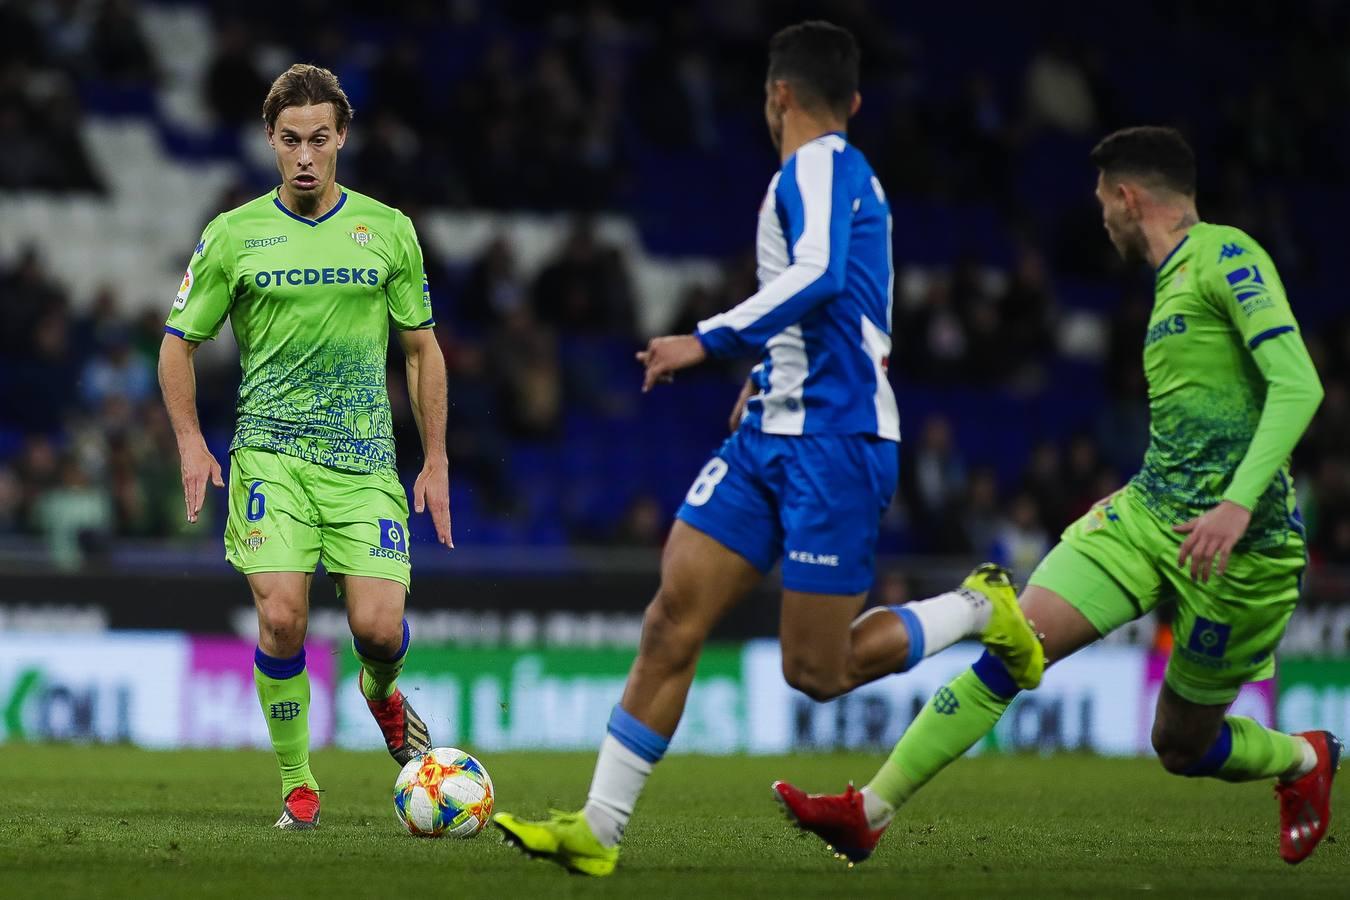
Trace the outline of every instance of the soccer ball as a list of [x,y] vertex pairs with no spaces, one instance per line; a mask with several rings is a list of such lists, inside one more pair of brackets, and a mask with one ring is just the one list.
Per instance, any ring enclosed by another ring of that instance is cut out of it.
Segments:
[[468,838],[477,835],[491,817],[494,801],[492,781],[482,764],[472,756],[456,748],[436,748],[414,758],[403,767],[396,780],[393,799],[397,818],[415,836]]

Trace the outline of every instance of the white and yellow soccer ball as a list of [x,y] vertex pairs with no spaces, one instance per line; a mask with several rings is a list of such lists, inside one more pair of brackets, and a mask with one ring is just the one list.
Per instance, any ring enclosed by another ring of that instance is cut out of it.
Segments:
[[394,792],[394,807],[399,820],[414,836],[467,838],[478,835],[493,813],[494,797],[492,781],[483,765],[470,754],[455,748],[436,748],[413,758],[403,767],[396,781]]

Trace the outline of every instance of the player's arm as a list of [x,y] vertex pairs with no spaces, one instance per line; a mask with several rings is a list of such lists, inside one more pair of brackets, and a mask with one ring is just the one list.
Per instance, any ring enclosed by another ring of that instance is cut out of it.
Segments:
[[1273,262],[1253,240],[1241,244],[1245,252],[1203,277],[1209,295],[1238,331],[1267,385],[1265,402],[1253,437],[1225,492],[1222,502],[1208,513],[1176,528],[1189,535],[1179,551],[1179,565],[1191,558],[1192,576],[1207,580],[1216,557],[1220,574],[1225,571],[1232,548],[1246,531],[1252,511],[1305,432],[1322,399],[1323,390],[1315,368],[1301,336]]
[[794,177],[780,176],[775,198],[783,217],[792,251],[792,263],[747,300],[725,312],[699,323],[694,335],[655,338],[637,358],[646,368],[644,391],[679,369],[697,364],[710,356],[724,358],[757,353],[770,338],[802,319],[807,313],[840,293],[844,286],[852,209],[848,191],[836,179],[836,154],[828,144],[815,143],[804,146],[795,156]]
[[729,429],[732,433],[737,430],[744,415],[747,402],[754,392],[754,380],[748,377],[735,404],[729,420]]
[[199,345],[167,332],[161,344],[158,366],[158,375],[164,401],[177,440],[187,519],[189,523],[196,523],[203,504],[208,480],[217,487],[224,487],[221,467],[208,448],[201,430],[196,409],[196,390],[193,357]]
[[412,223],[400,213],[396,219],[397,269],[386,284],[386,293],[390,315],[397,327],[400,344],[405,354],[409,398],[424,450],[424,465],[415,482],[413,492],[414,509],[418,512],[429,511],[440,543],[453,548],[449,504],[448,462],[446,445],[447,387],[444,358],[434,332],[434,319],[423,258]]
[[188,523],[195,523],[203,505],[208,481],[218,487],[224,487],[221,467],[207,447],[197,415],[194,355],[201,342],[215,337],[223,326],[233,298],[233,286],[229,265],[227,228],[222,216],[209,224],[193,253],[166,323],[158,361],[158,376],[165,405],[174,430],[180,455],[180,469]]
[[399,339],[406,356],[406,370],[410,401],[424,449],[424,465],[415,483],[413,493],[415,510],[420,513],[429,507],[439,542],[453,548],[448,491],[448,460],[446,446],[447,404],[446,370],[443,356],[433,329],[399,330]]

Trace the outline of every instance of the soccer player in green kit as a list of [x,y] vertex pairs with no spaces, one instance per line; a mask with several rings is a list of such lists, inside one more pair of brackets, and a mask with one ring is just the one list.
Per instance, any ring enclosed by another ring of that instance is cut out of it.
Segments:
[[[1108,135],[1090,155],[1100,172],[1096,192],[1109,238],[1124,258],[1148,262],[1156,271],[1155,304],[1142,349],[1151,407],[1151,442],[1138,475],[1071,525],[1033,574],[1019,602],[1043,635],[1047,666],[1151,610],[1163,599],[1175,599],[1174,649],[1157,705],[1151,742],[1168,772],[1233,781],[1275,779],[1280,805],[1280,856],[1292,865],[1308,857],[1328,830],[1332,781],[1343,749],[1339,739],[1324,730],[1288,735],[1226,713],[1242,684],[1274,675],[1274,654],[1299,595],[1307,548],[1287,461],[1321,401],[1322,390],[1271,258],[1250,236],[1235,228],[1199,221],[1195,203],[1195,161],[1190,147],[1174,129],[1140,126]],[[774,791],[796,822],[854,863],[870,854],[899,805],[990,731],[1019,691],[998,659],[987,654],[929,701],[869,786],[840,795],[810,795],[779,781]]]
[[338,185],[335,166],[353,112],[335,76],[324,68],[295,64],[272,84],[262,114],[282,179],[278,189],[211,220],[197,245],[167,321],[158,365],[161,389],[177,435],[188,521],[198,520],[208,481],[222,488],[221,469],[203,440],[196,413],[193,355],[200,342],[216,337],[228,316],[240,349],[242,373],[230,465],[225,556],[247,578],[259,615],[259,642],[255,657],[255,682],[281,772],[283,809],[276,828],[309,829],[319,824],[318,784],[309,766],[309,690],[303,643],[307,628],[309,587],[320,560],[345,599],[355,652],[361,664],[360,687],[394,758],[400,765],[431,746],[427,729],[396,685],[410,642],[404,607],[410,580],[408,504],[397,474],[385,375],[389,322],[392,318],[407,360],[408,387],[426,458],[413,490],[418,513],[429,508],[440,543],[451,546],[446,446],[446,375],[437,341],[422,256],[412,224],[401,212]]

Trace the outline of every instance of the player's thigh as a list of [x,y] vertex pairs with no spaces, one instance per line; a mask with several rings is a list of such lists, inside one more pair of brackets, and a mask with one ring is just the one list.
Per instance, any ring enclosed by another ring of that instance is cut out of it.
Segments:
[[898,478],[898,448],[893,442],[857,435],[771,436],[777,444],[782,461],[779,511],[783,534],[783,585],[786,592],[849,598],[867,592],[874,581],[876,544],[882,515],[894,494]]
[[1141,511],[1126,503],[1120,493],[1112,502],[1099,504],[1063,531],[1060,541],[1033,571],[1021,599],[1021,606],[1045,638],[1047,662],[1059,660],[1085,645],[1152,610],[1159,601],[1162,583],[1151,553],[1141,542]]
[[320,556],[320,542],[316,512],[294,467],[294,461],[280,454],[242,447],[232,453],[230,461],[228,508],[225,542],[227,560],[245,575],[279,572],[313,573]]
[[1244,683],[1269,679],[1275,674],[1274,654],[1297,602],[1305,560],[1301,541],[1265,552],[1233,553],[1226,574],[1214,573],[1208,582],[1195,582],[1189,576],[1189,570],[1175,566],[1175,551],[1162,567],[1177,597],[1177,611],[1173,623],[1173,647],[1165,682],[1179,696],[1197,705],[1226,705],[1233,701]]
[[727,439],[697,475],[677,513],[677,525],[668,542],[662,565],[663,586],[685,589],[691,580],[713,581],[713,575],[702,575],[697,568],[685,570],[688,562],[705,556],[721,567],[743,573],[744,566],[726,556],[729,552],[762,576],[770,571],[781,553],[782,533],[777,506],[779,501],[765,479],[765,470],[772,464],[767,437],[753,429],[740,429]]
[[311,464],[309,492],[319,513],[320,523],[321,558],[326,570],[333,575],[361,576],[395,582],[406,592],[410,586],[410,549],[407,500],[401,483],[392,472],[358,473],[342,472]]
[[806,680],[829,682],[846,676],[852,651],[851,628],[867,599],[866,591],[850,595],[815,594],[785,589],[782,596],[780,635],[784,673],[790,683]]
[[680,518],[675,522],[664,548],[661,569],[661,584],[644,620],[643,642],[670,640],[701,640],[723,616],[752,590],[763,577],[761,571],[742,555]]

